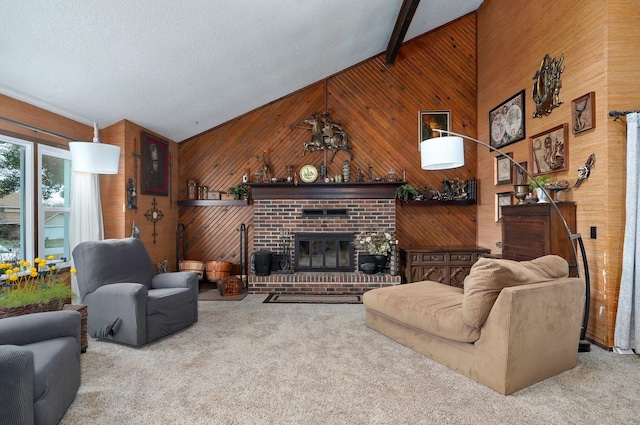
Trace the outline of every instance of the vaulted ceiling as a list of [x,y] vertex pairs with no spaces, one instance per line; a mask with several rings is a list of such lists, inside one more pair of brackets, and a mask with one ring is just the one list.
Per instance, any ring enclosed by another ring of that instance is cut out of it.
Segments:
[[[26,102],[86,124],[98,123],[101,129],[125,118],[175,141],[182,141],[385,51],[390,42],[403,0],[121,0],[99,1],[75,0],[3,0],[0,4],[0,93]],[[483,0],[421,0],[404,39],[409,40],[477,9]]]

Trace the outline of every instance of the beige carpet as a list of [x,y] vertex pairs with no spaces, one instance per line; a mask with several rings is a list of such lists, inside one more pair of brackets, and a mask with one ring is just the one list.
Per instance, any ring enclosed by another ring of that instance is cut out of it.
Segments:
[[621,356],[594,347],[592,352],[580,354],[578,366],[574,369],[505,397],[367,328],[364,323],[364,307],[356,304],[263,304],[264,295],[250,295],[241,302],[200,302],[200,321],[186,330],[140,349],[91,340],[88,352],[82,355],[82,385],[75,401],[63,419],[62,424],[332,424],[636,424],[640,413],[640,359],[634,355]]

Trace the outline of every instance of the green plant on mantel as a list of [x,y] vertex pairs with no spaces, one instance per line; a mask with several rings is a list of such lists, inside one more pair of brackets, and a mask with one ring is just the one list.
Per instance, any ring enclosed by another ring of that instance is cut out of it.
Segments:
[[238,184],[227,189],[226,193],[230,195],[233,195],[236,200],[246,199],[248,198],[250,193],[248,188],[242,185]]
[[404,202],[414,199],[420,195],[420,193],[417,188],[410,184],[407,183],[400,186],[396,189],[395,194],[396,199],[399,199]]

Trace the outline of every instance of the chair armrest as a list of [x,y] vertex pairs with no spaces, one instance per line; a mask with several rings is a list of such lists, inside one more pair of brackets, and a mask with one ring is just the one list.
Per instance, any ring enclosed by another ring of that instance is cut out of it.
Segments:
[[2,423],[13,423],[17,424],[30,423],[34,422],[33,402],[34,368],[34,354],[28,349],[12,345],[2,345],[0,348],[0,412],[2,412]]
[[151,287],[155,289],[178,287],[186,287],[193,288],[198,286],[198,281],[197,274],[193,272],[170,272],[168,273],[161,273],[156,275],[152,278]]
[[78,347],[80,347],[81,319],[81,313],[71,310],[61,310],[48,312],[36,313],[20,316],[2,319],[0,321],[0,345],[10,344],[15,345],[22,345],[60,337],[72,336],[78,339]]
[[154,276],[151,283],[151,287],[154,289],[178,287],[183,287],[191,289],[194,301],[194,315],[196,322],[198,319],[198,310],[197,305],[199,286],[199,282],[197,274],[193,272],[171,272],[169,273],[161,273]]
[[[88,334],[95,338],[110,339],[127,344],[137,346],[146,343],[146,307],[148,296],[148,290],[143,284],[135,283],[115,283],[102,286],[86,296],[82,303],[88,306]],[[111,335],[105,333],[108,327],[118,320]]]

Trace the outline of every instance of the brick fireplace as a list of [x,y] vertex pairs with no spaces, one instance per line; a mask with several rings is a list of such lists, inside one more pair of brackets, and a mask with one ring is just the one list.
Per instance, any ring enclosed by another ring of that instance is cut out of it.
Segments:
[[[277,253],[282,252],[282,231],[290,234],[291,265],[295,263],[293,256],[294,251],[295,235],[331,234],[353,234],[356,238],[361,232],[395,229],[396,219],[395,188],[401,183],[374,183],[302,184],[298,186],[291,184],[255,184],[251,184],[254,207],[253,225],[254,229],[253,250]],[[361,293],[377,287],[400,284],[400,276],[392,276],[388,274],[368,275],[358,271],[358,250],[350,250],[352,270],[344,267],[339,271],[315,271],[274,274],[267,276],[249,275],[249,292],[254,293]]]

